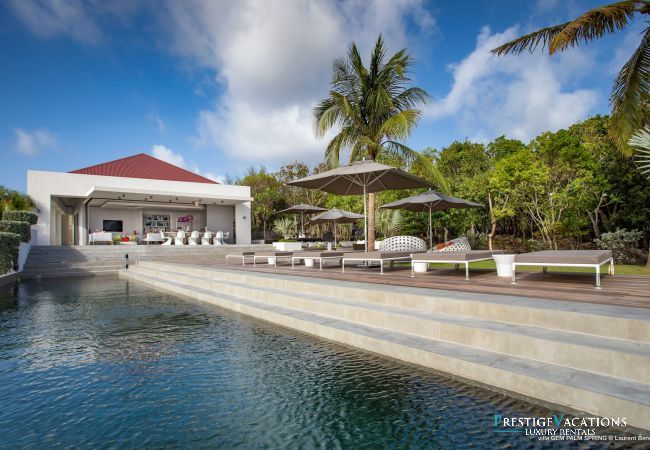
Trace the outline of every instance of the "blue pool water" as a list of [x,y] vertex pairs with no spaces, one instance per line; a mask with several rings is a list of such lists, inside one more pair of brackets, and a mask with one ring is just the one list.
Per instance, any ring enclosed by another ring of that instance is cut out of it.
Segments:
[[[548,410],[424,370],[311,337],[119,279],[94,279],[20,285],[13,294],[0,294],[0,447],[7,448],[158,448],[163,447],[212,448],[543,448],[542,444],[529,437],[492,432],[493,414],[548,415]],[[551,444],[548,448],[569,448],[567,444]]]

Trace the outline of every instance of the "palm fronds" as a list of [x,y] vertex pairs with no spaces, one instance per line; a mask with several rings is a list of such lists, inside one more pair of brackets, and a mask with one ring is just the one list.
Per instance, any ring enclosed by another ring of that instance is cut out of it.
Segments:
[[650,178],[650,126],[647,126],[646,128],[637,132],[629,141],[629,145],[636,149],[635,159],[637,166],[642,173],[648,175]]
[[610,98],[612,106],[612,115],[610,129],[620,148],[625,148],[626,143],[633,132],[643,126],[643,121],[646,117],[647,111],[645,107],[650,91],[650,27],[647,27],[640,45],[625,64],[615,79]]

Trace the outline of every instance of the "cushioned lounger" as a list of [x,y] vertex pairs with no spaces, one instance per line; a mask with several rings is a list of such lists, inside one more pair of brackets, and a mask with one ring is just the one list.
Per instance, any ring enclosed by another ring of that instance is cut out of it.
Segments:
[[405,251],[371,251],[369,252],[354,252],[344,253],[342,260],[342,272],[344,272],[346,262],[354,261],[365,262],[379,262],[380,266],[380,273],[383,275],[384,262],[392,263],[396,261],[411,261],[411,252]]
[[477,250],[468,250],[466,251],[443,251],[427,253],[420,253],[412,254],[411,277],[415,277],[414,264],[417,263],[445,263],[464,264],[466,274],[465,279],[469,281],[469,263],[493,259],[491,255],[501,253],[501,251]]
[[600,269],[603,264],[609,264],[609,274],[614,275],[614,262],[611,250],[556,250],[554,251],[542,251],[516,255],[513,265],[513,270],[512,283],[516,285],[516,276],[515,274],[516,266],[526,265],[531,266],[542,266],[545,273],[548,266],[569,267],[583,267],[594,268],[596,272],[596,288],[600,290]]
[[242,263],[242,265],[245,265],[247,259],[253,260],[255,253],[254,251],[244,251],[240,252],[230,253],[226,255],[226,265],[228,265],[229,259],[240,259]]
[[268,260],[271,258],[273,259],[273,265],[277,267],[277,263],[278,259],[282,259],[288,262],[290,261],[293,254],[293,252],[287,251],[266,251],[262,252],[256,252],[253,258],[253,262],[255,266],[258,259],[262,259],[266,260],[270,264],[272,263]]
[[307,259],[312,259],[318,261],[320,266],[320,270],[322,270],[323,262],[329,260],[335,260],[339,263],[342,258],[345,252],[327,251],[320,252],[316,251],[307,251],[303,252],[295,252],[291,258],[292,266],[292,270],[295,266],[295,262]]

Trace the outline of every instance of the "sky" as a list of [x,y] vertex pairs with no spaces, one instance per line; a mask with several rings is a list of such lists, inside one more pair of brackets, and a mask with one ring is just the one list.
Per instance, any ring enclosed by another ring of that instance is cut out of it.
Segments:
[[350,43],[355,41],[365,56],[381,32],[390,51],[407,48],[414,60],[411,79],[430,94],[420,123],[406,143],[413,149],[443,148],[455,140],[472,139],[483,143],[502,135],[527,141],[546,130],[556,131],[595,114],[607,114],[610,87],[617,72],[640,42],[641,22],[593,44],[550,57],[543,52],[498,58],[490,55],[489,50],[526,32],[565,21],[605,2],[585,0],[492,0],[465,2],[434,0],[166,0],[8,0],[0,3],[0,116],[0,185],[26,191],[26,170],[68,171],[139,153],[147,153],[219,181],[239,176],[252,166],[273,169],[297,159],[312,164],[321,162],[328,139],[314,136],[312,106],[328,95],[332,60],[345,55]]

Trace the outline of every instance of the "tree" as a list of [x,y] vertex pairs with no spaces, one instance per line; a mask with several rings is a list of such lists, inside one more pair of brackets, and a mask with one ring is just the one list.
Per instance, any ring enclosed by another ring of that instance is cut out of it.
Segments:
[[277,210],[283,207],[282,198],[280,190],[281,184],[273,175],[266,173],[264,166],[258,170],[251,168],[245,177],[240,180],[239,184],[246,185],[251,187],[251,193],[254,199],[252,203],[252,212],[253,224],[257,226],[263,233],[264,238],[266,240],[268,225],[272,214]]
[[33,200],[30,196],[0,185],[0,219],[3,211],[13,210],[20,211],[28,211],[35,208],[35,204]]
[[[425,166],[446,192],[449,188],[429,160],[401,142],[408,137],[420,118],[421,111],[417,108],[423,104],[427,95],[424,90],[410,85],[411,81],[407,76],[413,61],[404,48],[391,56],[387,54],[381,34],[372,52],[369,66],[365,67],[355,42],[351,44],[346,58],[339,58],[333,62],[333,74],[329,96],[316,105],[313,111],[317,136],[321,137],[335,126],[339,131],[326,146],[325,159],[330,167],[338,167],[341,151],[350,150],[350,161],[368,158],[375,160],[383,154],[399,158],[404,164]],[[368,198],[368,246],[373,249],[375,237],[375,193],[369,193]]]
[[[496,55],[519,54],[526,50],[533,52],[538,46],[547,47],[550,54],[594,40],[625,28],[638,14],[650,17],[650,0],[626,0],[595,8],[566,23],[541,29],[518,38],[492,50]],[[610,132],[619,148],[628,151],[627,141],[635,131],[641,128],[648,121],[647,104],[650,93],[650,27],[646,27],[639,46],[619,72],[614,82],[611,93],[612,114]]]

